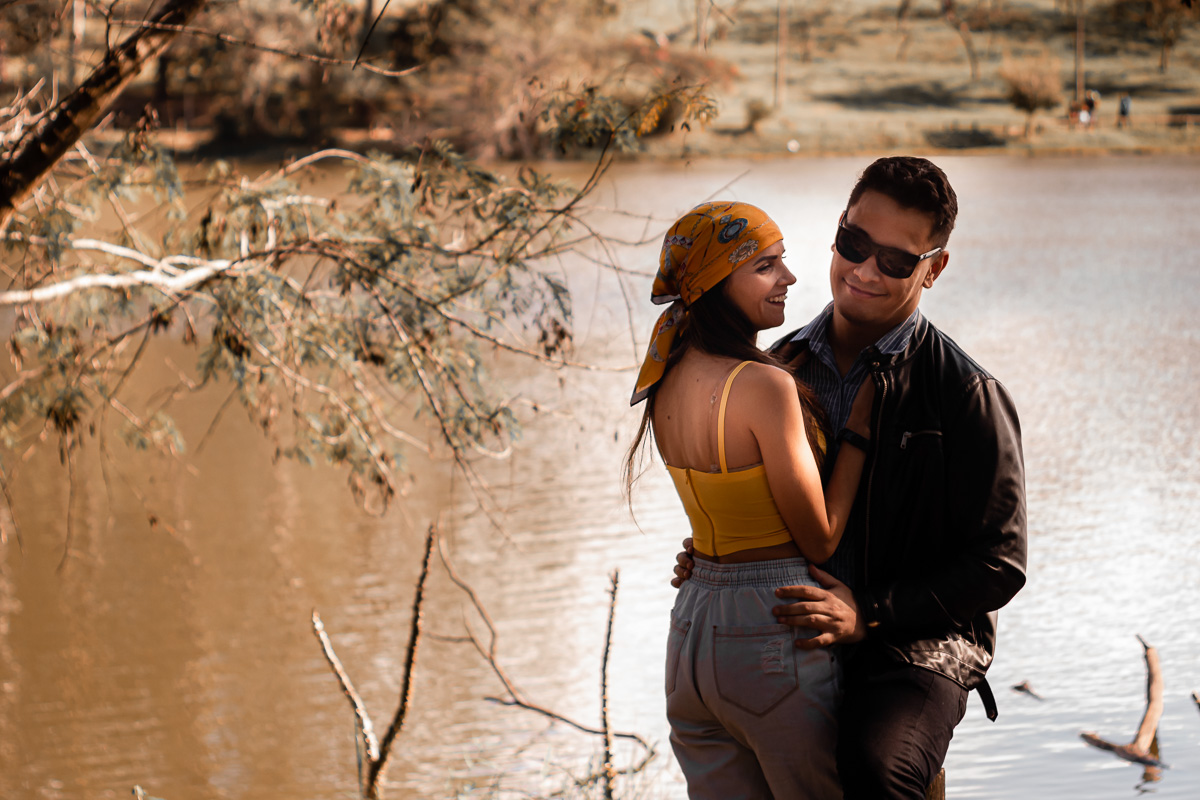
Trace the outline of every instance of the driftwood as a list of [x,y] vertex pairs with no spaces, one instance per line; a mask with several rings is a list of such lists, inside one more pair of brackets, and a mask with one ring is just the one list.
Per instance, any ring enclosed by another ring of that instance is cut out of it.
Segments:
[[[1129,744],[1115,744],[1100,738],[1096,733],[1090,732],[1081,733],[1081,738],[1092,746],[1112,752],[1120,758],[1154,768],[1165,766],[1159,759],[1156,732],[1163,710],[1163,684],[1157,650],[1138,635],[1139,642],[1143,645],[1147,669],[1147,706],[1140,725],[1134,738]],[[1157,779],[1147,774],[1147,780]]]
[[1022,682],[1011,687],[1014,692],[1026,694],[1040,701],[1045,699],[1035,690],[1033,688],[1027,680]]

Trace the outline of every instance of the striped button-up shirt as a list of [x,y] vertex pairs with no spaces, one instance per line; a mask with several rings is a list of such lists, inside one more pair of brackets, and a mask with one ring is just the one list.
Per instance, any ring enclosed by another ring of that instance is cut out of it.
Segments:
[[[846,425],[857,391],[869,372],[864,350],[858,356],[844,377],[840,374],[828,336],[833,307],[831,302],[816,318],[791,337],[790,342],[805,341],[813,357],[796,370],[796,376],[813,390],[828,416],[831,435],[827,439],[827,459],[835,459],[839,444],[835,435]],[[841,581],[853,587],[856,579],[857,554],[854,543],[843,537],[835,553],[823,567]],[[920,311],[915,309],[910,316],[880,338],[874,345],[880,353],[887,355],[900,353],[907,347],[918,322]]]

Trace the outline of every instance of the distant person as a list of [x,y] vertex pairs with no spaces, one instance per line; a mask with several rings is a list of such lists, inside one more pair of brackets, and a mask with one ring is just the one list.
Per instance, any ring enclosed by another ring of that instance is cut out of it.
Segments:
[[1124,127],[1128,125],[1130,121],[1131,103],[1131,96],[1127,93],[1121,96],[1118,103],[1117,126]]
[[[830,455],[841,459],[837,446],[866,444],[867,453],[856,501],[839,548],[822,569],[808,567],[821,586],[782,586],[776,594],[789,602],[774,609],[781,622],[821,633],[796,643],[803,648],[841,647],[846,689],[839,717],[838,766],[846,800],[920,799],[943,763],[955,727],[964,716],[969,689],[977,689],[990,719],[996,716],[995,700],[985,679],[996,645],[996,612],[1024,586],[1027,545],[1023,462],[1019,426],[1013,402],[1005,388],[919,312],[919,300],[948,266],[947,244],[957,216],[957,198],[943,171],[925,159],[893,156],[870,164],[856,183],[836,230],[830,276],[833,300],[811,323],[781,340],[773,349],[817,395],[828,415],[829,431],[848,431],[831,438]],[[850,405],[865,378],[876,388],[868,436],[854,423]],[[687,541],[676,566],[676,586],[704,567],[688,555]],[[798,736],[793,757],[802,758],[808,743]]]
[[626,464],[627,486],[631,483],[637,457],[649,430],[690,518],[695,564],[671,611],[665,683],[671,743],[693,799],[763,798],[833,800],[841,797],[835,755],[842,669],[831,648],[797,648],[797,640],[817,632],[781,624],[774,617],[777,585],[821,587],[808,573],[808,563],[826,561],[838,546],[862,473],[874,385],[862,379],[846,424],[852,432],[824,491],[820,467],[825,441],[812,395],[776,358],[755,346],[757,332],[783,324],[786,293],[796,279],[784,264],[782,233],[764,212],[743,202],[709,202],[692,209],[671,227],[664,240],[651,301],[671,304],[659,318],[630,403],[648,402]]
[[1084,107],[1080,114],[1080,119],[1083,124],[1088,127],[1095,123],[1096,119],[1097,108],[1099,104],[1100,96],[1099,92],[1092,90],[1088,90],[1085,94],[1083,103]]

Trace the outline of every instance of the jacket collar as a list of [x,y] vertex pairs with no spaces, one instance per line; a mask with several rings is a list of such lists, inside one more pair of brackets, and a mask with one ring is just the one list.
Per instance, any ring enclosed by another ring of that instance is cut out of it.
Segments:
[[[864,350],[864,355],[881,366],[891,366],[911,357],[925,337],[930,325],[919,309],[915,309],[911,315],[885,334],[875,343]],[[769,349],[789,361],[801,350],[813,353],[827,352],[827,358],[832,359],[832,352],[828,340],[828,331],[833,312],[833,305],[831,301],[816,317],[805,326],[775,342]]]

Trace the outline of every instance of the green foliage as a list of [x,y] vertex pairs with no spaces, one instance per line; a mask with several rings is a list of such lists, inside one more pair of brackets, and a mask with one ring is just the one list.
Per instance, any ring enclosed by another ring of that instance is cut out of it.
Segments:
[[184,438],[175,425],[174,420],[163,412],[156,412],[147,420],[139,424],[128,420],[121,430],[122,439],[130,446],[138,450],[163,450],[181,455],[185,450]]
[[[355,491],[380,508],[396,494],[411,448],[449,454],[470,478],[472,453],[505,453],[520,430],[491,367],[501,352],[562,366],[570,356],[574,321],[567,283],[555,272],[559,256],[579,243],[579,192],[529,167],[500,172],[478,163],[477,156],[598,152],[602,168],[618,151],[638,148],[641,138],[711,117],[715,107],[700,87],[712,65],[706,58],[679,59],[621,44],[603,31],[612,4],[551,0],[532,6],[519,0],[437,0],[382,23],[369,58],[385,62],[406,46],[424,60],[420,74],[391,79],[200,35],[180,38],[159,67],[158,96],[125,138],[106,148],[77,146],[5,224],[4,266],[11,282],[0,295],[11,365],[0,373],[0,441],[14,449],[53,435],[66,455],[92,438],[117,434],[131,449],[183,454],[186,438],[169,417],[175,397],[213,387],[231,394],[283,457],[342,465]],[[413,112],[402,125],[412,146],[364,156],[341,150],[321,151],[257,176],[220,161],[184,176],[154,137],[160,107],[170,120],[172,97],[217,98],[204,112],[234,135],[319,136],[345,96],[353,103],[376,91]],[[268,27],[298,51],[353,59],[366,22],[349,0],[250,1],[212,6],[204,27],[246,41]],[[171,367],[176,383],[149,401],[129,389],[154,339],[175,337],[195,352],[194,369]],[[0,143],[37,135],[35,127],[5,116]]]
[[[500,350],[560,366],[571,353],[573,320],[570,292],[552,265],[573,242],[578,192],[529,166],[505,175],[469,159],[447,141],[434,139],[399,155],[323,151],[255,178],[219,161],[202,177],[191,177],[186,201],[180,174],[167,154],[137,135],[103,152],[62,165],[52,188],[15,218],[10,263],[25,263],[27,287],[67,287],[60,295],[21,306],[7,343],[15,371],[0,400],[0,439],[14,447],[47,425],[71,448],[106,432],[103,415],[114,408],[123,420],[119,435],[131,449],[184,453],[184,434],[171,422],[169,403],[136,409],[123,390],[154,337],[177,336],[196,351],[194,389],[226,385],[281,456],[345,467],[353,490],[377,508],[398,491],[410,448],[429,438],[469,472],[473,452],[505,452],[520,430],[491,366]],[[563,149],[636,147],[638,131],[655,126],[668,104],[695,116],[712,112],[710,102],[696,91],[667,93],[632,113],[594,87],[571,99],[564,94],[546,124]],[[116,245],[81,241],[107,238],[97,215],[73,212],[108,205],[117,210]],[[124,206],[160,209],[160,217],[131,214]],[[165,230],[155,245],[149,231],[155,226]],[[110,288],[93,288],[87,281],[109,280]],[[319,181],[326,192],[308,194]]]
[[706,124],[716,116],[716,106],[710,96],[700,86],[689,86],[647,97],[638,107],[630,108],[626,100],[605,93],[594,87],[587,87],[581,93],[556,97],[543,117],[554,121],[552,143],[560,154],[576,154],[580,148],[613,148],[620,151],[637,150],[639,138],[659,131],[665,119],[681,119],[686,127],[692,119]]

